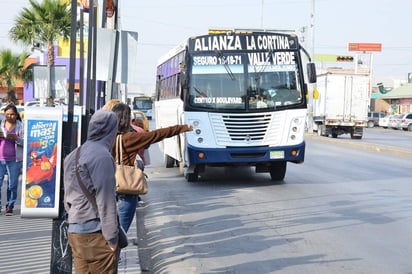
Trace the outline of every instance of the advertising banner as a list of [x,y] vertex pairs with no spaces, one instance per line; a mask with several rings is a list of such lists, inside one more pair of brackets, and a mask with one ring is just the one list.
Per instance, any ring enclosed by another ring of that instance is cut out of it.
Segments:
[[25,124],[24,133],[25,135],[24,146],[22,182],[21,217],[32,217],[37,218],[41,217],[50,218],[57,218],[59,212],[61,160],[63,116],[63,108],[59,107],[28,107],[25,111]]

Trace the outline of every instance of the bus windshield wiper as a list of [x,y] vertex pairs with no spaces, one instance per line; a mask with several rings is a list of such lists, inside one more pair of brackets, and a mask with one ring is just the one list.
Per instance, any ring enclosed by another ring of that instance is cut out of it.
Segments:
[[200,95],[200,96],[207,97],[207,95],[202,91],[197,88],[198,87],[193,86],[193,88],[196,92],[196,93]]
[[[274,51],[273,49],[269,51],[266,59],[265,62],[258,73],[257,74],[255,78],[256,83],[258,84],[260,79],[262,75],[269,63],[270,58],[272,55]],[[255,71],[256,73],[256,65],[254,65]]]
[[226,69],[227,72],[231,79],[232,80],[236,80],[236,78],[232,71],[231,70],[228,64],[223,60],[223,56],[221,52],[222,51],[216,50],[215,49],[216,56],[221,59],[225,69]]

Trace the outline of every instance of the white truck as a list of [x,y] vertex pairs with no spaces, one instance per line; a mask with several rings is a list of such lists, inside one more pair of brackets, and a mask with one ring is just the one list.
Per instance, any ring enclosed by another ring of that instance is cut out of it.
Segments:
[[363,130],[367,125],[368,121],[369,93],[369,86],[370,80],[368,75],[361,74],[328,72],[317,76],[317,82],[318,98],[313,100],[313,129],[316,130],[319,136],[327,136],[331,135],[334,138],[342,134],[350,134],[352,139],[361,139],[363,135]]

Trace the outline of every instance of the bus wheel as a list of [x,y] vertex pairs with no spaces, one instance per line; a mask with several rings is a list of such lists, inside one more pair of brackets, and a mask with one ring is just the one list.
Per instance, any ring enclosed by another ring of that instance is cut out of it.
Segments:
[[198,181],[198,175],[197,171],[192,172],[194,173],[187,173],[185,176],[186,180],[189,182],[194,182]]
[[280,161],[282,162],[277,162],[272,164],[269,168],[269,170],[272,182],[273,181],[281,181],[284,179],[286,171],[287,163],[286,161]]
[[165,162],[166,168],[170,168],[174,167],[176,162],[174,158],[170,157],[169,155],[165,155]]

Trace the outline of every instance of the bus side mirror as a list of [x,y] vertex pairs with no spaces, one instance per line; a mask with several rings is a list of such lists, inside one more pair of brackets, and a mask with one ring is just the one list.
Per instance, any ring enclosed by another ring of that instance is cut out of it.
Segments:
[[315,63],[308,63],[307,66],[307,72],[308,78],[308,82],[312,84],[317,82],[317,78],[316,69]]

